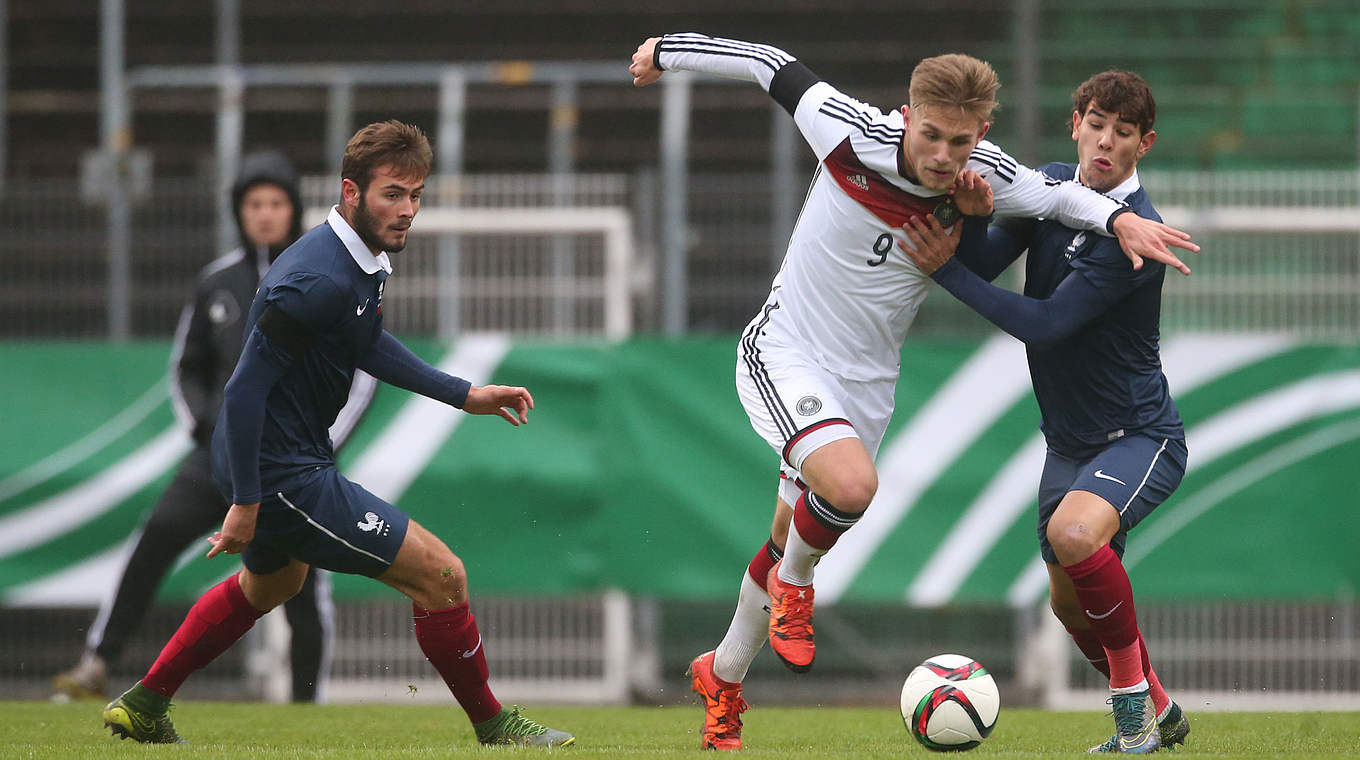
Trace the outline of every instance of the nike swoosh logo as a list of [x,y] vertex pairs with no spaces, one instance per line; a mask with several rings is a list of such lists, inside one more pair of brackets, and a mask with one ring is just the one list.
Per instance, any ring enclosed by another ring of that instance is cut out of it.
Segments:
[[1122,600],[1104,614],[1097,614],[1093,613],[1089,610],[1085,610],[1086,614],[1093,620],[1099,620],[1107,618],[1111,615],[1122,605]]
[[356,316],[362,316],[369,302],[367,298],[363,305],[356,308]]
[[1124,481],[1106,474],[1101,470],[1099,469],[1094,473],[1094,477],[1111,481],[1118,483],[1121,485],[1127,485]]
[[478,650],[482,647],[482,640],[479,635],[479,640],[476,646],[471,650],[465,652],[461,654],[461,657],[465,659],[470,658],[475,655]]

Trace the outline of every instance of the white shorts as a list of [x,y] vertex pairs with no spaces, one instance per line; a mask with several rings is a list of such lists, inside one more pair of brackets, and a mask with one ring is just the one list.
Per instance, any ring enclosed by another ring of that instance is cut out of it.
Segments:
[[798,350],[777,344],[763,335],[764,319],[757,318],[748,326],[737,348],[736,385],[739,397],[753,428],[781,456],[780,498],[792,506],[806,485],[798,471],[808,455],[835,440],[858,437],[872,458],[876,456],[894,408],[895,379],[855,381],[838,377]]

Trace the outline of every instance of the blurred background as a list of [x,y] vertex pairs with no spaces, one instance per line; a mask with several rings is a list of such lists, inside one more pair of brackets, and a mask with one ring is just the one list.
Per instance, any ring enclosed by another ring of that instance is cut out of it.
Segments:
[[[919,2],[904,0],[691,0],[682,8],[651,9],[618,0],[363,3],[356,0],[0,0],[0,650],[0,684],[10,696],[47,697],[52,676],[72,665],[126,561],[132,535],[190,445],[171,409],[165,377],[173,330],[200,268],[237,244],[227,192],[247,151],[281,149],[301,170],[308,227],[338,198],[338,158],[355,128],[392,117],[422,125],[436,149],[435,175],[388,292],[387,326],[429,359],[475,379],[528,385],[539,406],[526,430],[430,412],[402,391],[384,387],[341,456],[341,469],[436,532],[466,561],[497,690],[505,698],[604,703],[668,703],[686,698],[685,665],[725,631],[743,567],[768,533],[777,460],[750,429],[731,386],[737,333],[764,299],[816,161],[787,116],[757,86],[676,74],[636,91],[625,68],[644,38],[678,30],[767,42],[789,51],[843,91],[886,110],[904,103],[907,77],[919,58],[955,50],[988,59],[1000,73],[1002,106],[989,137],[1028,164],[1073,160],[1070,92],[1089,75],[1113,66],[1141,72],[1158,98],[1157,143],[1138,171],[1160,213],[1203,245],[1191,276],[1166,278],[1163,360],[1187,426],[1192,465],[1179,491],[1133,534],[1127,559],[1157,671],[1187,709],[1360,707],[1360,539],[1353,475],[1360,448],[1360,8],[1355,0],[1151,0],[1133,5],[1054,0]],[[763,653],[746,687],[751,701],[891,703],[907,671],[924,657],[949,650],[978,658],[998,677],[1005,703],[1099,708],[1103,686],[1049,615],[1032,520],[1042,449],[1021,346],[940,293],[927,300],[904,350],[896,414],[879,458],[885,484],[871,510],[886,517],[852,531],[855,551],[830,555],[819,569],[818,671],[797,679]],[[409,605],[377,582],[337,576],[329,700],[448,699],[410,634]],[[182,692],[188,698],[287,699],[287,627],[276,612]],[[184,553],[110,680],[117,691],[142,674],[197,594],[236,568],[230,559],[203,560],[206,543]]]

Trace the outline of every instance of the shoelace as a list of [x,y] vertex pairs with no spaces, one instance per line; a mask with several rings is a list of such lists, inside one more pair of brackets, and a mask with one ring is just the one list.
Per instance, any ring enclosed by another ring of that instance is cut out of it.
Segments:
[[519,706],[514,706],[505,721],[501,730],[504,734],[512,736],[537,736],[547,732],[547,727],[521,715]]
[[1143,713],[1145,697],[1140,695],[1124,694],[1117,694],[1112,696],[1108,703],[1112,705],[1112,713],[1114,717],[1117,731],[1120,735],[1129,736],[1139,733],[1143,726]]
[[[810,614],[806,614],[809,603],[803,599],[794,598],[783,604],[786,614],[778,619],[784,627],[784,631],[788,638],[811,638],[813,633]],[[788,613],[798,613],[796,619],[790,620],[794,616]]]
[[727,738],[730,729],[735,728],[739,730],[742,726],[740,714],[749,709],[749,704],[738,694],[735,698],[729,690],[719,690],[717,702],[722,719],[721,723],[723,730],[715,732],[715,737],[722,738]]

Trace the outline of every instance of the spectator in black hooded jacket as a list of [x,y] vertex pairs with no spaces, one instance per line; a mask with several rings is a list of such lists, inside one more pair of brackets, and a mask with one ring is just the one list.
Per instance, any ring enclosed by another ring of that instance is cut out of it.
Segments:
[[[242,348],[244,321],[260,280],[276,257],[302,234],[302,208],[297,175],[282,153],[270,151],[248,154],[230,194],[242,245],[206,266],[180,319],[171,360],[173,401],[178,418],[190,428],[195,445],[148,516],[112,599],[105,600],[89,632],[85,651],[78,665],[54,678],[55,693],[72,699],[104,697],[108,667],[120,657],[126,644],[139,625],[169,568],[191,543],[220,526],[228,507],[211,482],[210,443],[225,385],[234,370]],[[301,592],[283,607],[291,628],[292,700],[317,702],[323,695],[333,623],[330,584],[324,571],[312,570]],[[349,400],[330,431],[337,451],[370,403],[377,381],[360,371],[355,377]]]

